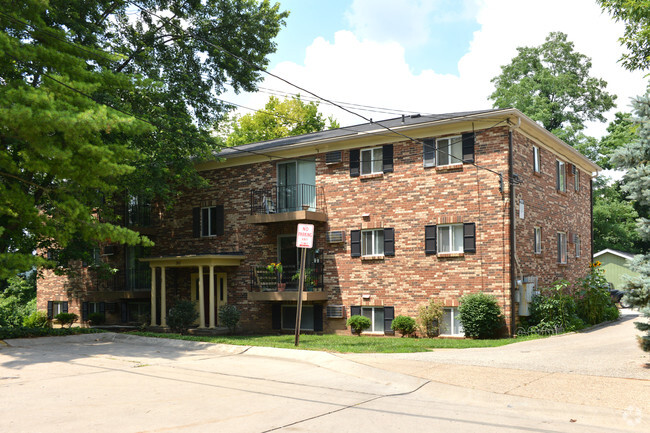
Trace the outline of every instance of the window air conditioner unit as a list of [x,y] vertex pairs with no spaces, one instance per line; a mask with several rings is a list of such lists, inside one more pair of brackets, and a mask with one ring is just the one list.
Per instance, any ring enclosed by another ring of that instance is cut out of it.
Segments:
[[334,164],[342,162],[342,151],[330,151],[332,152],[327,152],[326,155],[325,161],[327,165],[332,164]]
[[340,243],[344,242],[344,231],[330,231],[326,233],[326,239],[327,243]]
[[326,308],[326,314],[327,318],[344,318],[345,313],[345,309],[343,305],[328,305]]

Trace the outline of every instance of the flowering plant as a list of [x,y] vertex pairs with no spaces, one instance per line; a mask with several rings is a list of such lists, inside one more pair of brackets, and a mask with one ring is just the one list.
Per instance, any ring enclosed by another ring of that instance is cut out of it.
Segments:
[[282,264],[279,262],[277,263],[271,263],[267,265],[267,269],[270,273],[274,273],[278,275],[281,279],[283,268]]

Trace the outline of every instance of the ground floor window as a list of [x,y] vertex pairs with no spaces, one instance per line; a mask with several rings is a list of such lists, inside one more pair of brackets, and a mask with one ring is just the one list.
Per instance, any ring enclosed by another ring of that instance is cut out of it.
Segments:
[[68,301],[48,301],[48,307],[47,305],[48,314],[48,318],[52,319],[57,315],[61,313],[68,313]]
[[361,315],[362,315],[370,319],[372,323],[371,328],[365,330],[365,332],[384,332],[384,307],[361,307]]
[[440,331],[441,335],[456,335],[460,336],[465,334],[461,324],[459,320],[459,314],[458,307],[447,307],[449,308],[444,308],[442,326]]
[[140,322],[144,323],[150,321],[151,307],[149,302],[128,302],[128,321],[135,322]]
[[[294,305],[282,305],[282,317],[281,321],[283,330],[295,330],[296,322],[296,317],[297,307]],[[307,331],[314,331],[314,310],[313,305],[302,305],[301,325],[299,329]]]

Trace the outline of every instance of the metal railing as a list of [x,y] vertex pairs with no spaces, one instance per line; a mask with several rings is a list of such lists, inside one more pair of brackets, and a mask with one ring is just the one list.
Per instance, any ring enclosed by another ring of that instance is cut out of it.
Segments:
[[[283,270],[282,275],[268,270],[266,266],[262,265],[252,266],[250,272],[250,291],[297,291],[299,287],[299,267],[294,265],[283,266]],[[322,291],[324,286],[323,281],[323,267],[321,263],[315,263],[305,267],[305,282],[304,291]]]
[[134,227],[149,227],[152,225],[151,210],[151,204],[129,204],[126,208],[126,213],[125,218],[127,226]]
[[106,271],[96,272],[96,284],[97,290],[104,291],[128,291],[151,290],[151,269],[121,269],[114,273],[110,273]]
[[307,210],[317,212],[325,212],[324,199],[324,195],[322,187],[317,187],[313,185],[303,184],[285,186],[277,186],[259,190],[251,190],[251,215],[283,213],[301,210]]

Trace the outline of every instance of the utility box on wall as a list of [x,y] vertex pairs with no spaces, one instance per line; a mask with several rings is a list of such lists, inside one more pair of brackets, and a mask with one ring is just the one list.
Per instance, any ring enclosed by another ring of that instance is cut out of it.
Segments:
[[530,282],[524,283],[518,280],[517,289],[515,292],[515,302],[519,302],[519,316],[530,316],[529,307],[530,303],[531,303],[535,288],[535,284]]

